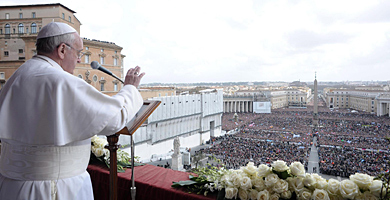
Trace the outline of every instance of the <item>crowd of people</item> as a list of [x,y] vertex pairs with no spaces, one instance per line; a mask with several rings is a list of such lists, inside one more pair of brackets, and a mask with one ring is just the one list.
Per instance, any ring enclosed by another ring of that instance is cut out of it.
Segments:
[[319,169],[320,173],[332,175],[336,176],[347,177],[355,173],[363,173],[368,174],[374,176],[385,171],[389,168],[390,157],[388,156],[388,152],[380,151],[373,151],[361,150],[351,147],[345,147],[341,148],[333,147],[320,147],[318,149],[320,162],[319,163]]
[[296,161],[307,164],[310,150],[309,146],[306,144],[300,144],[287,142],[264,140],[249,138],[240,137],[237,135],[226,135],[219,138],[212,147],[200,150],[201,153],[205,153],[207,155],[214,155],[216,158],[221,159],[227,169],[237,169],[251,161],[255,163],[255,165],[265,164],[269,164],[277,160],[283,160],[289,163]]
[[324,174],[347,177],[357,172],[375,175],[389,169],[389,160],[387,155],[390,144],[390,121],[388,116],[379,117],[371,114],[351,112],[347,109],[343,110],[331,111],[324,108],[319,108],[319,118],[317,130],[313,125],[313,107],[307,109],[277,109],[267,114],[245,113],[229,113],[223,114],[222,123],[222,129],[228,132],[235,129],[235,134],[212,139],[213,146],[208,149],[201,150],[204,154],[212,154],[221,159],[227,168],[232,168],[236,169],[250,161],[254,162],[256,165],[268,163],[279,159],[287,162],[300,161],[307,167],[313,136],[317,136],[317,144],[320,161],[317,171]]

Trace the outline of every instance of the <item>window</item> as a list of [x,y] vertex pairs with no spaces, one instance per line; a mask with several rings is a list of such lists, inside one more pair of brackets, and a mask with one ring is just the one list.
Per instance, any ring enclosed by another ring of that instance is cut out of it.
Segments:
[[21,22],[18,26],[18,32],[19,34],[23,34],[24,32],[24,26]]
[[31,32],[32,34],[37,33],[37,27],[36,23],[32,23],[31,26]]
[[104,83],[102,81],[101,86],[101,91],[104,91]]
[[36,13],[34,12],[32,12],[32,18],[36,18]]
[[0,72],[0,79],[5,79],[5,72]]
[[22,19],[23,17],[23,13],[19,13],[19,19]]
[[96,82],[98,78],[97,75],[94,75],[93,77],[93,81]]
[[9,13],[6,13],[5,15],[5,19],[9,19],[10,17]]
[[69,16],[69,22],[71,22],[71,16]]
[[0,30],[0,34],[3,34],[3,30],[1,28]]
[[62,13],[62,19],[65,19],[65,15],[66,14]]
[[90,50],[89,49],[88,45],[86,48],[85,46],[86,50]]
[[117,83],[114,83],[114,91],[117,91],[118,89]]
[[117,66],[117,58],[114,58],[114,66]]
[[19,49],[19,54],[22,54],[23,53],[23,49]]
[[115,50],[115,54],[117,54],[117,50]]
[[104,64],[104,57],[100,57],[100,64]]
[[89,56],[91,55],[86,55],[84,56],[85,60],[85,63],[89,63]]
[[80,73],[78,76],[81,80],[83,77]]
[[7,57],[9,56],[9,52],[8,51],[4,51],[4,56]]
[[29,31],[28,27],[26,27],[26,28],[26,32],[28,35]]
[[101,52],[104,52],[104,49],[101,49]]
[[10,34],[10,26],[11,25],[7,24],[5,26],[5,34]]

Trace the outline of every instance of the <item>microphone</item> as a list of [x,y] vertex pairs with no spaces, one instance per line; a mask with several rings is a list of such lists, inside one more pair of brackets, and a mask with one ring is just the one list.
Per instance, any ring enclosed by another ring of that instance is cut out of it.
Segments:
[[118,77],[110,71],[102,66],[96,61],[93,61],[91,62],[91,66],[93,69],[97,69],[115,78],[124,84],[124,82]]

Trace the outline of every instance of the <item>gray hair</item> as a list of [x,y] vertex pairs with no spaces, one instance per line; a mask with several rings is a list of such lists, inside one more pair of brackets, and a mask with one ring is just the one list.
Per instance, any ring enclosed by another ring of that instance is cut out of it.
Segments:
[[74,33],[71,33],[67,34],[56,36],[38,39],[36,43],[36,47],[37,53],[49,54],[56,50],[61,43],[64,43],[70,45],[74,43],[76,39],[75,35]]

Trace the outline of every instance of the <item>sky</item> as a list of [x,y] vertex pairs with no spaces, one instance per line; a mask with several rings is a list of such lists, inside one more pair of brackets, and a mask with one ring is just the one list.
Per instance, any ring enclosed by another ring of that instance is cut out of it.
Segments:
[[201,0],[192,1],[186,0],[82,0],[59,0],[55,1],[39,0],[1,0],[0,6],[14,5],[60,3],[76,12],[75,16],[81,21],[81,36],[91,39],[113,42],[122,47],[122,53],[126,56],[124,62],[126,71],[131,67],[140,66],[145,73],[142,83],[179,83],[257,81],[313,81],[316,72],[318,81],[390,81],[390,1],[368,0]]

